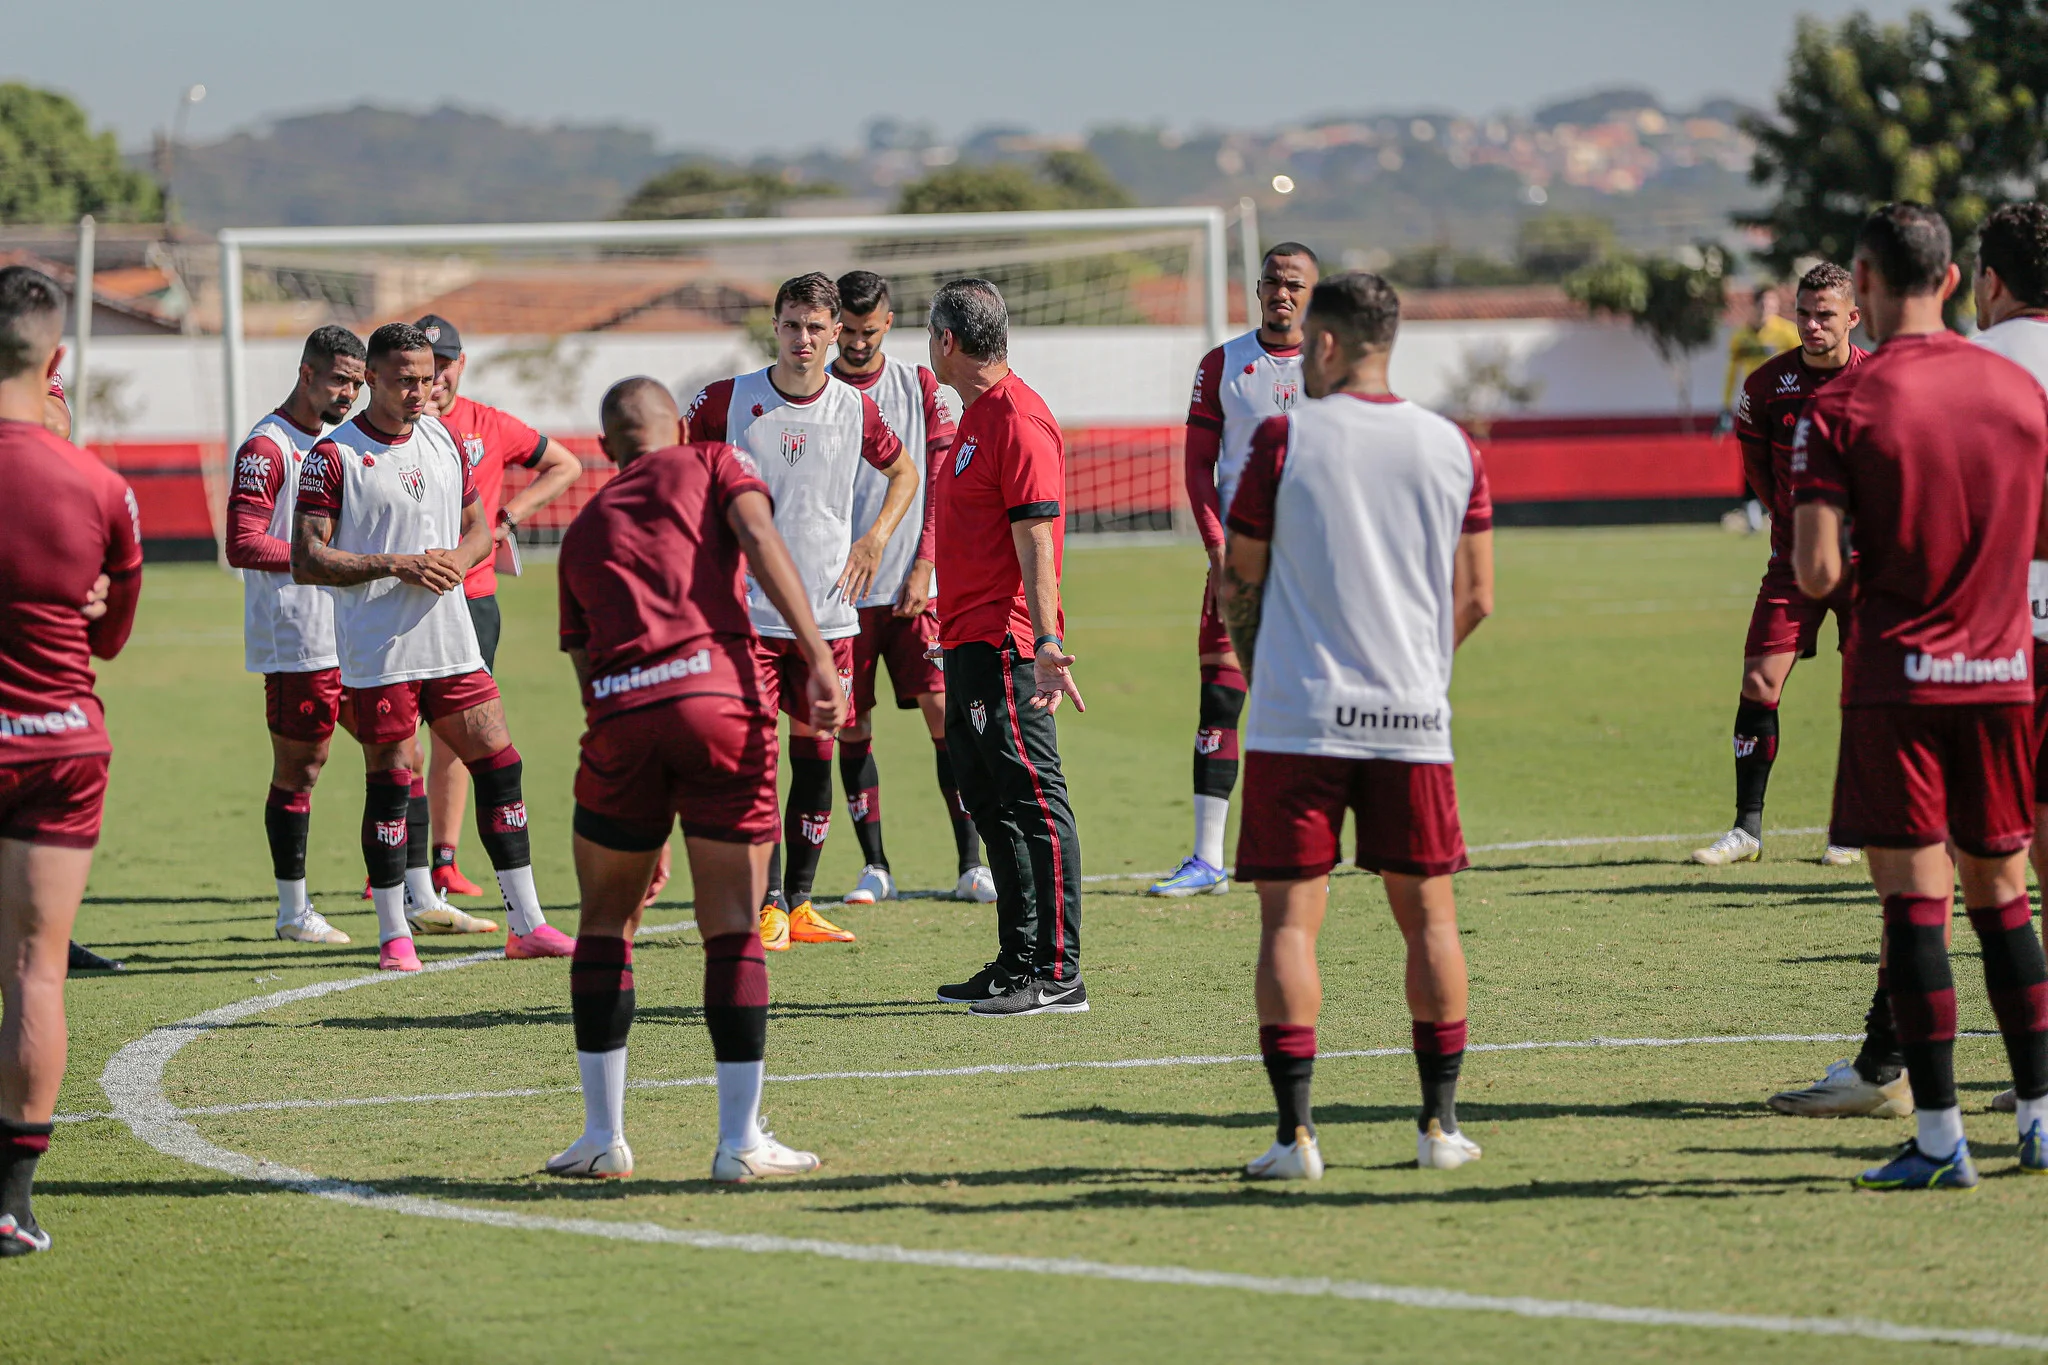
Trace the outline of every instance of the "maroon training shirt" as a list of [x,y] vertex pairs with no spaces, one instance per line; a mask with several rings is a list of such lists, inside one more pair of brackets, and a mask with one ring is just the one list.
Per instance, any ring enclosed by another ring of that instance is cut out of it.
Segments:
[[[0,420],[0,485],[16,492],[7,509],[7,534],[0,537],[0,765],[112,753],[91,662],[93,653],[111,659],[128,637],[138,596],[142,553],[136,502],[126,482],[91,454],[55,437],[38,423]],[[90,623],[80,612],[102,572],[112,580],[106,615]]]
[[2015,364],[1946,332],[1895,337],[1811,400],[1795,430],[1790,464],[1795,502],[1826,501],[1845,510],[1857,559],[1852,625],[1844,663],[1843,706],[2019,703],[2033,700],[2027,582],[2048,465],[2048,397],[2032,376]]
[[1850,371],[1868,357],[1868,352],[1853,346],[1847,366],[1833,370],[1813,368],[1803,360],[1803,349],[1796,347],[1765,362],[1747,377],[1737,399],[1735,429],[1743,459],[1745,479],[1753,494],[1771,512],[1770,569],[1777,574],[1790,575],[1793,534],[1793,505],[1790,472],[1791,446],[1798,418],[1808,400],[1832,380]]
[[[1006,634],[1014,637],[1021,652],[1031,654],[1034,634],[1011,530],[1013,522],[1042,517],[1052,517],[1055,576],[1061,571],[1064,545],[1064,445],[1060,429],[1044,401],[1012,372],[966,406],[952,447],[939,470],[936,574],[944,589],[940,609],[942,642],[947,648],[974,641],[1000,645]],[[1055,629],[1064,632],[1063,607]]]
[[724,442],[695,442],[643,454],[589,500],[564,535],[558,565],[561,647],[588,651],[591,681],[584,700],[590,720],[695,693],[734,696],[765,712],[768,706],[753,658],[754,638],[746,599],[743,551],[725,516],[732,500],[745,491],[769,493],[749,455]]

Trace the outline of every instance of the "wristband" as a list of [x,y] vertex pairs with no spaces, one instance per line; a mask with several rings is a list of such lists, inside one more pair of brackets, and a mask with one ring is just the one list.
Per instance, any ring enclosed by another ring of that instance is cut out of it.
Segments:
[[1063,641],[1059,635],[1050,633],[1036,637],[1034,644],[1034,654],[1048,643],[1052,644],[1063,651]]

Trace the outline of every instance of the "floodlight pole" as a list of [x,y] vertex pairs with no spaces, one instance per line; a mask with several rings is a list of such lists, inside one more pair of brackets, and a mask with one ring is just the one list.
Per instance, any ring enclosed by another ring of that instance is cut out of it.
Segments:
[[88,376],[95,280],[96,219],[88,213],[78,221],[73,291],[74,320],[74,350],[71,388],[67,395],[72,427],[70,435],[73,444],[84,445],[88,406]]
[[1258,295],[1258,284],[1262,269],[1261,243],[1256,202],[1248,196],[1239,200],[1239,230],[1244,292],[1248,326],[1255,329],[1263,324]]

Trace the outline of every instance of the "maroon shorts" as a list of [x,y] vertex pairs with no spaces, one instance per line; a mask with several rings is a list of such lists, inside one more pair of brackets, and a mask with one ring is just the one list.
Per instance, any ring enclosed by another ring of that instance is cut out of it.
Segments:
[[1230,653],[1234,650],[1226,628],[1217,612],[1205,578],[1197,642],[1198,655],[1214,655]]
[[775,842],[781,829],[776,794],[778,752],[774,716],[731,696],[695,693],[601,718],[584,733],[574,787],[577,832],[604,846],[625,851],[645,851],[663,845],[677,816],[686,836],[728,842],[756,844]]
[[343,693],[338,667],[312,671],[264,674],[266,713],[268,729],[279,737],[300,742],[317,743],[328,739],[335,730]]
[[0,838],[56,847],[91,849],[98,843],[110,760],[108,755],[88,755],[0,765]]
[[2037,640],[2033,648],[2033,661],[2035,694],[2034,713],[2034,761],[2036,804],[2043,804],[2048,789],[2048,761],[2048,677],[2044,677],[2042,669],[2048,662],[2048,642]]
[[1978,857],[2003,857],[2031,844],[2034,791],[2034,715],[2030,704],[1997,704],[1864,706],[1844,708],[1829,842],[1847,847],[1918,848],[1952,840],[1965,852]]
[[497,699],[500,693],[491,674],[481,667],[471,672],[431,679],[350,690],[344,724],[363,744],[387,744],[401,742],[415,734],[422,720],[430,724],[442,718],[452,716]]
[[[807,691],[810,669],[796,641],[763,637],[755,641],[754,652],[764,695],[773,699],[782,713],[803,724],[809,724],[811,719]],[[849,637],[829,641],[842,689],[851,700],[855,655],[855,640]],[[860,712],[850,704],[846,722],[851,723]]]
[[886,661],[898,710],[917,709],[919,695],[944,692],[943,665],[926,657],[926,648],[939,637],[937,614],[929,610],[914,617],[899,617],[890,606],[880,606],[860,609],[860,634],[852,640],[852,696],[855,713],[871,715],[876,705],[875,689],[879,664]]
[[1356,815],[1357,865],[1367,870],[1425,876],[1447,875],[1469,866],[1458,815],[1452,765],[1380,759],[1354,759],[1251,751],[1244,755],[1242,817],[1236,876],[1240,881],[1293,880],[1326,875],[1340,858],[1339,836],[1347,809]]
[[1744,646],[1744,658],[1758,658],[1776,654],[1795,653],[1801,658],[1812,658],[1817,654],[1821,629],[1830,611],[1837,617],[1837,650],[1844,647],[1850,624],[1851,592],[1846,586],[1822,601],[1809,598],[1799,588],[1788,570],[1773,568],[1765,573],[1754,605]]

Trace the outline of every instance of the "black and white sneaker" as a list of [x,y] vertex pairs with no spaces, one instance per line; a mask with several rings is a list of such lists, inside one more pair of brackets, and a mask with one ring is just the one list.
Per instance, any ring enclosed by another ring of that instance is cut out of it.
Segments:
[[49,1233],[33,1223],[24,1229],[13,1215],[0,1215],[0,1258],[23,1256],[49,1250],[53,1240]]
[[1011,988],[1011,982],[1007,973],[1001,970],[996,962],[990,962],[965,982],[938,987],[936,997],[940,1002],[970,1005],[1000,996]]
[[81,971],[112,972],[125,970],[125,963],[102,956],[72,940],[68,946],[68,974],[74,974]]
[[1080,1013],[1089,1011],[1085,986],[1078,977],[1069,983],[1037,979],[1019,983],[1007,992],[971,1005],[970,1013],[985,1017],[1016,1017],[1053,1013]]

